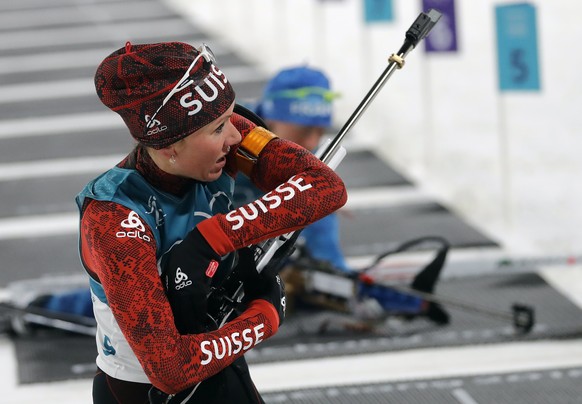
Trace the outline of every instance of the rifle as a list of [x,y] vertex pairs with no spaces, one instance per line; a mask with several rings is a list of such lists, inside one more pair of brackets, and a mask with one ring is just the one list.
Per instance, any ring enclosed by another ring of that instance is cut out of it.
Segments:
[[[337,167],[346,155],[346,150],[341,145],[345,136],[358,120],[395,71],[404,66],[406,56],[424,39],[439,20],[442,14],[431,8],[427,13],[422,12],[406,32],[404,42],[398,51],[390,56],[388,65],[335,137],[321,147],[322,153],[316,155],[333,170]],[[243,283],[240,274],[235,269],[218,285],[212,287],[208,295],[209,305],[212,309],[209,318],[218,328],[222,327],[231,317],[244,297]],[[292,232],[273,238],[249,247],[253,253],[256,268],[258,272],[267,275],[275,275],[280,271],[285,261],[294,250],[294,246],[301,231],[297,230]]]
[[[296,265],[299,269],[303,270],[306,292],[303,300],[310,301],[319,305],[326,304],[330,307],[348,312],[353,312],[349,308],[350,301],[367,300],[372,299],[381,307],[382,314],[370,319],[369,324],[382,321],[389,315],[411,318],[418,314],[415,301],[422,300],[433,306],[424,315],[439,326],[449,324],[449,317],[444,308],[451,307],[461,310],[511,322],[516,335],[524,335],[529,333],[535,325],[535,310],[533,306],[517,302],[512,303],[510,310],[502,310],[444,295],[435,292],[435,288],[446,259],[451,244],[444,238],[439,236],[425,236],[406,241],[379,255],[373,263],[353,273],[347,273],[329,268],[316,267],[308,261],[305,265]],[[408,287],[401,282],[384,283],[371,273],[385,258],[416,250],[421,251],[434,250],[433,257],[421,267]]]

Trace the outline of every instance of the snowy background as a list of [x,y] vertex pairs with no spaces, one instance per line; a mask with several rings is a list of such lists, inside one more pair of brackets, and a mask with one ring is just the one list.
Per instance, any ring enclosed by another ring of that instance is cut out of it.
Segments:
[[[445,274],[458,274],[460,279],[441,283],[442,289],[482,299],[480,274],[515,275],[510,269],[494,266],[500,256],[523,257],[522,271],[540,275],[538,283],[498,286],[490,298],[517,299],[522,292],[541,299],[536,308],[540,318],[530,340],[456,344],[359,354],[253,364],[250,369],[260,390],[269,396],[269,403],[284,402],[377,402],[373,396],[389,396],[396,402],[421,402],[420,395],[433,403],[579,403],[582,368],[578,307],[582,306],[582,268],[575,262],[582,254],[581,214],[582,192],[578,186],[582,142],[575,136],[582,125],[582,78],[579,71],[581,27],[577,19],[582,6],[572,0],[536,1],[541,92],[500,93],[497,84],[494,7],[512,2],[456,0],[459,52],[427,55],[422,48],[413,51],[346,139],[347,152],[370,149],[414,182],[414,186],[395,189],[358,189],[351,193],[348,208],[358,213],[371,206],[399,207],[437,201],[500,245],[496,248],[453,249]],[[207,39],[241,99],[257,96],[266,78],[283,65],[306,63],[325,69],[342,96],[336,103],[335,124],[339,129],[386,66],[388,57],[402,45],[404,34],[421,10],[421,0],[393,0],[394,21],[365,25],[361,0],[22,0],[0,4],[0,300],[12,297],[6,287],[13,281],[43,278],[49,286],[57,274],[72,277],[82,276],[75,247],[78,217],[72,198],[86,181],[116,163],[132,146],[120,119],[97,102],[92,81],[93,70],[105,56],[129,40],[136,42],[183,40],[194,44]],[[51,361],[34,358],[24,364],[17,338],[0,337],[0,401],[8,403],[90,403],[91,375],[94,368],[92,343],[86,363],[76,363],[70,370],[81,378],[57,382],[21,384],[22,370],[51,365]],[[411,334],[408,342],[455,338],[472,341],[505,333],[510,324],[456,311],[452,327]],[[56,360],[74,354],[32,337],[29,341]],[[337,342],[317,343],[294,346],[299,350],[337,348]],[[353,350],[374,342],[373,338],[343,341]],[[549,338],[550,333],[567,330],[569,338]],[[389,335],[379,339],[380,343],[393,343]]]
[[[404,70],[396,72],[355,128],[350,138],[353,143],[372,145],[401,170],[450,207],[500,240],[509,251],[531,255],[578,255],[582,250],[582,187],[576,186],[582,169],[580,131],[582,124],[582,77],[578,72],[582,59],[582,26],[577,21],[582,5],[570,0],[531,3],[537,8],[538,45],[541,91],[500,93],[498,85],[496,34],[494,7],[516,2],[487,0],[475,1],[456,1],[457,32],[459,49],[456,53],[426,54],[421,47],[409,55]],[[421,10],[421,2],[408,0],[393,1],[394,20],[389,23],[365,24],[363,1],[263,0],[197,0],[168,0],[169,4],[186,13],[194,21],[235,47],[267,73],[272,73],[283,65],[307,62],[328,72],[336,89],[344,96],[337,101],[336,125],[342,125],[386,66],[388,56],[401,46],[405,32]]]

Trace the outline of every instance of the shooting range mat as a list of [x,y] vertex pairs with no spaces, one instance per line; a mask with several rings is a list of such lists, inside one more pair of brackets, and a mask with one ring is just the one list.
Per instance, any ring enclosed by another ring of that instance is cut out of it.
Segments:
[[[437,286],[436,292],[444,296],[449,296],[493,309],[509,311],[512,304],[517,302],[534,306],[536,318],[534,329],[528,335],[516,336],[511,321],[445,305],[451,316],[452,322],[448,326],[438,327],[421,317],[408,322],[393,318],[379,325],[373,333],[361,333],[344,326],[353,322],[354,317],[327,311],[299,312],[290,315],[277,335],[248,353],[247,358],[249,363],[257,363],[404,350],[418,348],[444,347],[559,338],[573,338],[582,336],[582,311],[535,273],[476,276],[443,280]],[[18,367],[18,379],[20,383],[34,383],[92,377],[95,367],[95,343],[93,338],[50,330],[40,330],[30,335],[14,338]]]
[[564,404],[575,404],[580,402],[580,382],[582,378],[582,368],[551,369],[539,371],[502,373],[465,377],[413,380],[360,385],[343,385],[321,388],[313,388],[264,393],[263,397],[266,403],[273,404],[279,403],[292,404],[330,404],[381,403],[416,404],[420,403],[443,404],[459,403],[466,404],[486,403],[507,404],[557,403]]

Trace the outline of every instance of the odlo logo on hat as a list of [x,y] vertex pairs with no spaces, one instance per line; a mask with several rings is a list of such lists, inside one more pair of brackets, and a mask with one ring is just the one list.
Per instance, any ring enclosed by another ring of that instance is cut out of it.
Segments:
[[147,129],[148,128],[153,128],[146,133],[146,136],[150,136],[159,132],[163,132],[169,128],[165,125],[161,125],[160,121],[156,119],[152,119],[149,115],[145,115],[145,120]]

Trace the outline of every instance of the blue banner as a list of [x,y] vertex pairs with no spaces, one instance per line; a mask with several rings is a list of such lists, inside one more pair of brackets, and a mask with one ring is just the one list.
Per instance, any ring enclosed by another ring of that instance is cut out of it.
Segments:
[[501,91],[540,90],[536,18],[536,10],[533,5],[525,3],[497,6],[495,10],[497,30],[498,64],[499,76],[499,87]]
[[394,17],[393,14],[392,0],[365,0],[364,4],[365,8],[365,22],[368,23],[383,22],[387,22],[392,21]]
[[458,50],[455,12],[455,0],[423,0],[422,5],[424,13],[431,9],[441,12],[442,16],[438,22],[433,28],[428,36],[424,39],[426,52],[455,52]]

